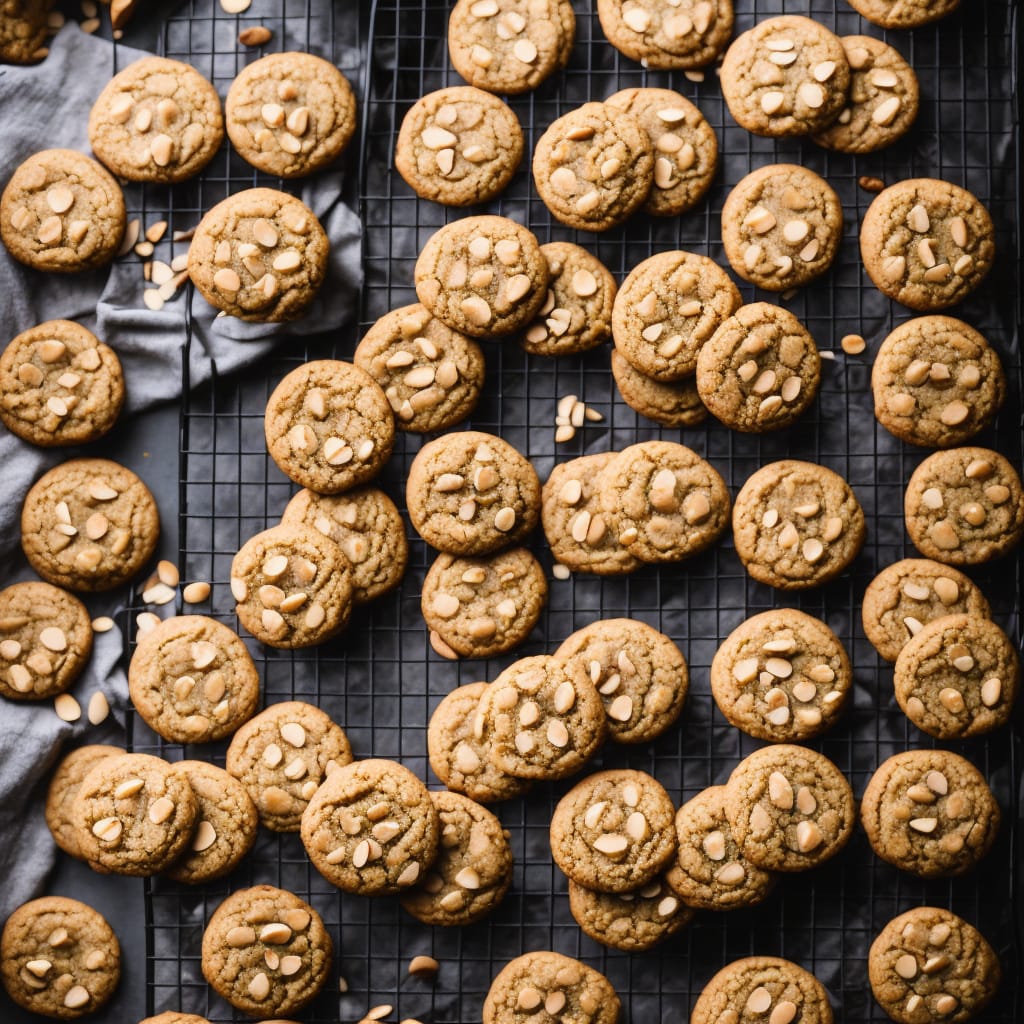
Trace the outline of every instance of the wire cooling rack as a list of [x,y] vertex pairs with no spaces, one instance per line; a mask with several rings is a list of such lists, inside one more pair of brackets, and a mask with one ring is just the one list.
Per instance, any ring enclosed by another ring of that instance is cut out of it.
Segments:
[[[869,538],[852,571],[828,586],[794,598],[749,581],[729,541],[686,563],[615,579],[552,580],[549,605],[526,645],[501,659],[450,664],[431,652],[419,610],[419,590],[433,554],[413,535],[409,570],[400,591],[358,611],[346,635],[321,649],[288,653],[249,644],[262,674],[265,703],[294,698],[316,702],[346,728],[357,756],[396,757],[436,786],[426,766],[426,723],[440,698],[458,684],[492,678],[516,656],[551,651],[569,632],[603,616],[633,615],[663,630],[680,644],[690,664],[691,688],[680,724],[652,745],[606,749],[593,767],[631,766],[654,773],[678,802],[719,781],[757,744],[724,722],[709,696],[708,669],[719,642],[745,617],[767,608],[793,605],[828,621],[852,654],[855,678],[854,706],[830,734],[812,744],[840,765],[859,795],[877,764],[897,750],[937,744],[910,727],[893,700],[892,673],[862,636],[858,608],[866,583],[881,567],[910,554],[901,512],[904,485],[925,452],[902,445],[874,423],[869,385],[871,356],[886,333],[910,315],[874,290],[860,269],[856,229],[872,196],[857,186],[858,176],[946,178],[970,188],[995,214],[999,260],[986,285],[956,313],[983,331],[999,351],[1010,378],[1010,397],[994,428],[978,439],[1021,463],[1020,252],[1018,205],[1019,132],[1016,5],[972,4],[935,26],[886,36],[913,64],[921,81],[922,109],[911,136],[879,154],[856,157],[826,153],[805,140],[761,140],[738,128],[727,115],[713,69],[702,80],[644,70],[609,47],[593,13],[577,5],[577,40],[568,69],[512,104],[531,143],[555,117],[580,103],[632,85],[672,86],[696,102],[718,133],[722,168],[707,201],[687,215],[662,221],[641,217],[603,236],[575,233],[554,224],[533,191],[526,163],[501,199],[486,208],[527,223],[543,240],[576,239],[596,253],[620,279],[651,252],[683,247],[723,262],[719,221],[723,198],[740,177],[765,162],[799,162],[825,175],[842,198],[847,226],[837,264],[824,278],[786,300],[742,286],[745,298],[779,300],[803,320],[826,353],[820,398],[796,428],[763,437],[738,435],[713,422],[681,431],[658,428],[626,408],[611,383],[607,349],[552,361],[526,355],[512,342],[486,344],[487,384],[472,428],[496,432],[530,456],[543,480],[555,462],[657,436],[682,441],[710,459],[735,491],[758,465],[789,455],[828,465],[850,481],[867,513]],[[527,799],[496,806],[516,856],[513,889],[491,919],[466,929],[427,928],[403,913],[395,901],[341,896],[309,865],[297,837],[261,833],[255,849],[231,878],[196,889],[146,882],[148,1012],[180,1008],[220,1022],[243,1019],[205,987],[198,964],[203,925],[229,891],[262,881],[292,889],[317,906],[336,942],[331,983],[302,1017],[309,1022],[358,1020],[370,1007],[391,1003],[393,1021],[411,1017],[440,1024],[477,1021],[489,981],[507,960],[527,950],[549,948],[580,957],[608,974],[633,1022],[685,1020],[701,987],[726,961],[760,952],[801,961],[825,983],[842,1022],[884,1021],[867,988],[866,955],[873,936],[897,913],[924,902],[949,907],[977,925],[997,949],[1004,966],[1004,987],[984,1020],[1006,1024],[1022,1020],[1019,871],[1020,736],[1005,730],[987,739],[947,745],[980,766],[1004,807],[1003,833],[981,870],[958,880],[923,882],[876,860],[859,831],[843,854],[813,873],[785,878],[763,907],[724,914],[701,913],[690,927],[653,951],[632,955],[606,950],[582,935],[569,913],[564,879],[552,865],[546,835],[553,805],[572,782],[537,787]],[[392,152],[402,114],[423,93],[459,81],[446,59],[447,4],[432,0],[378,0],[345,6],[305,0],[257,3],[240,19],[193,0],[165,25],[165,55],[191,61],[223,91],[250,54],[235,44],[239,27],[262,22],[276,31],[272,49],[307,49],[339,62],[361,94],[362,130],[348,157],[348,195],[363,219],[365,289],[352,323],[331,337],[289,342],[260,369],[195,390],[185,400],[181,418],[180,564],[184,578],[213,581],[212,614],[235,625],[227,580],[232,555],[246,538],[276,521],[294,488],[266,456],[261,420],[266,398],[284,374],[309,357],[349,357],[363,330],[387,310],[413,300],[412,269],[419,248],[439,225],[464,214],[416,198],[393,170]],[[223,195],[257,184],[276,184],[225,151],[197,184],[143,192],[140,213],[170,212],[173,228],[186,228]],[[976,574],[1001,624],[1020,639],[1021,563],[1003,563]],[[811,0],[785,9],[811,15],[841,34],[883,35],[839,0]],[[555,448],[555,403],[571,392],[606,417]],[[186,748],[162,742],[131,716],[134,749],[223,761],[223,746]],[[402,505],[404,477],[422,439],[401,434],[381,485]],[[737,32],[782,10],[781,0],[738,4]],[[442,967],[433,985],[407,977],[407,961],[420,952],[436,956]],[[849,332],[865,336],[869,352],[847,358],[837,344]],[[551,557],[539,537],[532,546],[547,567]]]

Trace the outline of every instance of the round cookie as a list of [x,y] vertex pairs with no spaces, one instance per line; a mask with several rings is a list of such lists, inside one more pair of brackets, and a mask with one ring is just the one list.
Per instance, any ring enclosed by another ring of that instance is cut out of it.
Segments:
[[441,551],[458,555],[483,555],[523,540],[537,524],[540,510],[540,484],[532,464],[511,445],[497,436],[475,431],[462,431],[437,438],[422,447],[409,468],[406,491],[408,512],[413,526],[423,539]]
[[865,214],[860,229],[860,249],[865,270],[875,286],[887,296],[915,310],[933,313],[962,301],[980,284],[994,262],[994,227],[988,210],[967,190],[947,181],[920,178],[902,181],[885,189],[875,197]]
[[451,12],[448,27],[448,49],[452,67],[473,86],[494,93],[519,94],[534,89],[545,79],[568,62],[575,36],[575,14],[569,0],[464,0],[458,0]]
[[580,961],[552,951],[533,951],[512,960],[493,979],[483,1005],[482,1024],[518,1024],[544,1006],[544,1011],[535,1016],[551,1015],[552,1019],[570,1019],[576,1024],[616,1024],[620,1017],[621,1003],[613,987],[606,977]]
[[68,1020],[94,1013],[109,1000],[119,981],[121,952],[117,937],[103,916],[91,907],[74,899],[49,896],[20,905],[8,918],[0,938],[0,972],[5,990],[14,1002],[30,1012],[52,1018]]
[[583,674],[595,686],[604,705],[608,721],[608,738],[617,744],[647,743],[663,733],[676,722],[683,707],[689,684],[688,668],[682,652],[669,637],[641,621],[627,618],[599,620],[569,635],[553,655],[567,662],[572,675]]
[[318,219],[301,200],[274,189],[253,188],[230,195],[207,212],[195,230],[188,252],[188,273],[199,292],[215,308],[247,322],[282,322],[300,317],[322,284],[327,272],[329,241]]
[[478,713],[473,722],[474,735],[489,742],[491,762],[502,772],[524,779],[555,779],[567,777],[579,770],[601,745],[607,733],[606,715],[598,693],[588,678],[576,673],[571,676],[563,661],[550,656],[538,655],[519,660],[504,670],[482,694]]
[[476,407],[485,378],[484,354],[473,340],[445,326],[418,303],[392,310],[374,324],[358,345],[353,356],[353,363],[371,376],[383,391],[395,415],[395,424],[398,430],[423,433],[447,429],[468,417]]
[[925,459],[912,474],[905,493],[904,510],[907,530],[912,542],[923,555],[951,565],[976,565],[1004,555],[1018,544],[1024,534],[1024,491],[1015,468],[1005,457],[993,450],[977,447],[961,447],[938,452]]
[[860,819],[875,854],[889,863],[924,878],[957,876],[969,870],[992,848],[1000,825],[1000,809],[982,774],[968,761],[950,751],[918,749],[898,753],[881,764],[869,781],[860,804]]
[[106,265],[114,258],[121,243],[126,223],[125,201],[119,185],[101,165],[79,152],[66,149],[48,149],[33,154],[17,167],[0,197],[0,237],[11,255],[20,262],[37,270],[59,272],[78,272]]
[[630,446],[614,456],[600,473],[596,485],[602,509],[617,517],[619,529],[618,539],[630,553],[644,562],[657,563],[681,561],[702,552],[722,536],[729,524],[730,495],[723,479],[711,465],[686,446],[666,441],[648,441]]
[[151,558],[159,537],[159,518],[154,498],[146,486],[132,471],[110,460],[86,458],[66,461],[45,473],[28,491],[21,513],[22,548],[33,569],[48,582],[74,590],[90,592],[111,590],[133,578]]
[[202,743],[224,738],[234,732],[255,713],[259,697],[259,674],[244,644],[233,630],[214,619],[197,615],[170,617],[139,637],[128,670],[129,692],[135,709],[148,726],[165,739],[180,743]]
[[946,909],[922,905],[892,919],[873,942],[868,955],[868,973],[873,996],[891,1019],[901,1024],[920,1024],[937,1020],[958,1024],[974,1017],[988,1005],[999,987],[1001,974],[998,957],[983,936],[969,923]]
[[1001,628],[989,619],[965,614],[955,614],[934,619],[922,628],[900,651],[895,664],[894,685],[897,702],[910,720],[921,730],[940,739],[962,738],[986,733],[1005,724],[1010,716],[1020,679],[1020,664],[1015,648]]
[[529,790],[529,781],[501,772],[490,759],[490,742],[484,729],[478,735],[475,727],[480,701],[489,684],[485,682],[476,682],[451,690],[435,708],[428,725],[427,746],[430,765],[435,774],[448,789],[465,795],[479,803],[488,803],[517,797]]
[[395,148],[395,167],[407,183],[420,197],[456,207],[485,203],[499,195],[510,182],[522,159],[523,135],[518,119],[509,106],[495,96],[471,86],[455,86],[431,92],[417,101],[404,115]]
[[791,607],[756,614],[739,625],[718,648],[711,665],[711,690],[717,706],[729,722],[754,737],[774,742],[803,742],[831,728],[843,711],[853,683],[852,667],[845,648],[830,628],[823,622]]
[[303,364],[285,375],[267,400],[264,424],[268,451],[282,472],[301,485],[321,494],[338,493],[367,482],[377,476],[391,455],[394,443],[394,418],[384,393],[366,371],[350,363],[337,360],[314,360]]
[[192,1014],[182,1013],[175,1011],[167,1011],[152,1017],[148,1017],[139,1022],[139,1024],[211,1024],[207,1018]]
[[124,401],[124,380],[121,365],[114,351],[79,324],[65,319],[40,324],[16,336],[0,356],[0,418],[6,427],[22,439],[44,447],[78,444],[96,440],[108,432],[116,421]]
[[234,1007],[260,1019],[299,1011],[316,996],[329,976],[333,949],[332,940],[319,915],[309,904],[290,892],[266,884],[233,892],[216,908],[203,934],[201,964],[203,975],[214,990]]
[[88,125],[89,142],[96,157],[120,178],[130,181],[176,183],[198,174],[213,158],[223,141],[224,123],[219,96],[213,86],[189,64],[150,55],[136,61],[114,76],[106,85],[91,109]]
[[115,746],[94,744],[75,748],[60,761],[48,785],[45,806],[45,819],[55,842],[63,851],[76,858],[82,859],[78,838],[72,815],[74,801],[83,780],[98,763],[108,757],[125,754],[124,749]]
[[408,561],[408,545],[405,534],[405,524],[395,504],[384,491],[371,487],[361,487],[340,495],[323,495],[304,489],[295,494],[286,507],[281,521],[284,526],[297,524],[314,528],[340,547],[350,566],[353,603],[360,604],[378,598],[398,586],[404,575]]
[[21,582],[0,590],[0,696],[15,700],[38,700],[52,697],[68,689],[80,675],[88,661],[93,645],[93,634],[89,612],[79,600],[65,591],[42,582]]
[[249,539],[234,557],[231,569],[230,585],[240,623],[252,636],[271,647],[294,649],[322,643],[341,632],[348,623],[352,605],[352,588],[349,564],[340,547],[314,528],[294,523],[271,528]]
[[883,28],[898,29],[910,29],[920,27],[947,16],[958,8],[960,0],[849,0],[851,7],[867,20]]
[[642,373],[661,382],[677,381],[694,373],[699,351],[717,329],[743,302],[739,290],[725,272],[707,257],[683,251],[658,253],[637,265],[622,283],[613,305],[612,324],[615,347],[631,365]]
[[223,769],[202,761],[186,760],[172,764],[172,770],[182,775],[191,787],[198,804],[197,826],[186,854],[166,871],[167,876],[174,881],[189,884],[198,884],[217,879],[229,874],[254,845],[259,821],[256,807],[243,785]]
[[647,200],[654,183],[654,155],[651,140],[637,117],[604,103],[590,102],[568,112],[550,124],[535,144],[532,166],[534,183],[539,196],[554,218],[572,228],[600,232],[621,224]]
[[907,442],[928,447],[946,448],[965,443],[992,423],[1006,396],[1006,379],[999,356],[982,335],[961,320],[935,315],[915,318],[898,326],[885,338],[875,357],[871,379],[876,419],[891,433]]
[[771,893],[777,879],[775,875],[751,864],[743,855],[733,836],[726,811],[724,786],[713,786],[701,792],[680,807],[674,819],[678,845],[677,857],[666,876],[667,883],[684,904],[694,908],[716,911],[725,911],[759,904]]
[[197,821],[198,803],[187,780],[162,759],[144,754],[122,754],[99,760],[83,779],[73,802],[72,818],[82,858],[114,874],[148,876],[164,871],[185,852]]
[[747,861],[764,870],[786,872],[801,871],[819,865],[840,851],[852,834],[855,816],[855,801],[849,783],[840,770],[825,756],[803,747],[781,744],[758,749],[734,768],[726,786],[725,803],[734,838]]
[[244,786],[256,807],[262,826],[277,832],[299,832],[302,813],[326,776],[352,761],[352,752],[345,732],[317,707],[300,701],[286,701],[271,705],[239,729],[233,737],[226,754],[226,771]]
[[805,589],[827,582],[845,570],[860,552],[866,533],[865,515],[853,491],[842,477],[823,466],[794,460],[784,460],[763,466],[746,481],[737,495],[733,510],[733,534],[736,551],[747,571],[755,580],[783,590]]
[[314,795],[302,816],[301,840],[314,866],[330,883],[343,891],[362,895],[395,894],[416,884],[436,858],[441,830],[438,812],[423,782],[408,769],[393,760],[371,759],[354,762],[331,773]]
[[266,173],[283,178],[294,178],[311,174],[331,164],[347,145],[356,127],[356,100],[350,84],[333,64],[310,53],[286,52],[269,54],[243,68],[229,87],[225,103],[225,118],[228,135],[234,148],[249,164]]
[[711,978],[701,993],[690,1016],[690,1024],[714,1024],[723,1020],[742,1022],[770,1021],[769,1010],[777,1021],[798,1020],[803,1024],[832,1024],[833,1016],[826,989],[812,974],[793,962],[776,957],[754,956],[731,962]]
[[441,639],[458,654],[468,658],[486,658],[513,649],[525,640],[535,625],[547,600],[548,588],[544,571],[532,554],[525,548],[514,548],[483,558],[465,558],[443,553],[438,556],[426,574],[421,591],[421,609],[428,628],[437,632]]
[[512,855],[507,834],[497,816],[461,794],[443,791],[430,793],[440,821],[440,837],[437,857],[419,884],[402,892],[401,906],[416,919],[427,925],[460,926],[475,922],[491,913],[504,897],[511,883]]
[[633,367],[615,348],[611,354],[611,365],[612,373],[620,395],[627,405],[642,416],[669,427],[696,426],[707,417],[707,409],[701,401],[694,375],[677,381],[665,382],[649,377]]
[[734,429],[747,432],[759,432],[783,428],[794,423],[815,399],[820,382],[820,357],[816,343],[802,323],[785,309],[770,303],[754,303],[742,306],[719,327],[698,353],[696,379],[698,393],[703,404],[720,422]]
[[840,39],[818,22],[806,17],[790,15],[765,19],[736,38],[725,53],[720,74],[723,96],[731,114],[740,126],[757,135],[777,137],[808,135],[821,130],[836,120],[845,104],[850,85],[850,70]]
[[843,231],[843,211],[838,195],[824,179],[807,168],[792,164],[769,164],[756,169],[739,181],[726,198],[721,219],[723,245],[728,262],[739,276],[765,290],[779,292],[802,286],[828,271],[837,254]]
[[617,285],[614,277],[596,257],[580,246],[567,242],[551,242],[541,246],[541,252],[548,263],[550,279],[547,297],[536,318],[526,329],[520,341],[524,349],[532,355],[551,356],[582,353],[604,343],[611,338],[611,316]]
[[885,568],[869,583],[862,600],[862,621],[866,637],[885,660],[894,662],[905,644],[926,624],[945,615],[964,613],[987,619],[991,613],[988,601],[975,583],[959,571],[929,559],[904,559]]
[[724,48],[732,32],[734,18],[732,0],[681,0],[677,5],[663,4],[653,0],[598,0],[597,9],[602,29],[611,44],[626,56],[643,64],[645,68],[666,69],[694,69],[711,64]]
[[711,185],[717,168],[718,143],[715,133],[698,108],[679,93],[667,89],[631,88],[617,92],[604,101],[607,105],[636,116],[655,150],[654,183],[645,206],[646,212],[656,216],[675,216],[692,208],[704,197]]
[[47,16],[54,0],[4,0],[0,7],[0,63],[21,64],[30,64],[42,59],[49,53],[45,45],[48,28]]
[[675,809],[667,792],[652,776],[638,771],[622,769],[595,773],[574,786],[558,803],[552,816],[550,831],[552,856],[556,865],[573,881],[595,891],[615,893],[631,892],[653,881],[676,854]]
[[813,141],[827,149],[848,153],[866,153],[876,151],[890,145],[907,133],[916,119],[919,105],[919,87],[916,73],[893,46],[869,36],[855,35],[840,38],[851,72],[849,98],[834,123],[813,137]]

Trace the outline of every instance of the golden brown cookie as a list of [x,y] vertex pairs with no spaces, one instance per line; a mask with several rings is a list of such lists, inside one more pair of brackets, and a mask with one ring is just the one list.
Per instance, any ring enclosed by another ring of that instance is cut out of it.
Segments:
[[124,748],[107,745],[92,744],[75,748],[61,759],[48,784],[45,807],[46,821],[55,842],[65,852],[78,859],[83,859],[72,815],[74,801],[82,782],[94,766],[107,757],[125,754]]
[[796,963],[776,957],[755,956],[734,961],[723,968],[707,983],[694,1006],[690,1019],[691,1024],[718,1024],[724,1020],[741,1022],[768,1021],[799,1021],[803,1024],[832,1024],[833,1018],[828,992],[814,976]]
[[723,50],[732,32],[734,15],[732,0],[679,0],[677,4],[661,3],[656,0],[598,0],[597,9],[602,29],[611,44],[626,56],[642,63],[645,68],[670,69],[690,69],[703,67],[713,62]]
[[677,381],[660,381],[641,372],[631,365],[616,348],[611,351],[611,369],[619,394],[627,405],[642,416],[668,427],[694,426],[706,419],[708,411],[701,400],[697,387],[696,376],[685,377]]

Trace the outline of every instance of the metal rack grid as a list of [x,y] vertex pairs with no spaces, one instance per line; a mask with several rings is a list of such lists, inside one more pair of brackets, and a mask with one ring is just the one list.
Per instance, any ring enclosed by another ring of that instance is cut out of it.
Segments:
[[[891,672],[862,636],[858,599],[875,571],[914,551],[904,537],[902,487],[925,453],[896,442],[872,419],[869,356],[892,327],[909,316],[866,284],[857,253],[856,227],[872,197],[857,187],[858,175],[943,177],[965,185],[993,209],[1001,260],[983,289],[957,312],[989,337],[1002,355],[1011,382],[1010,397],[994,429],[979,438],[1021,463],[1021,366],[1016,295],[1020,240],[1016,215],[1016,12],[1013,5],[981,4],[928,28],[888,36],[916,68],[922,87],[922,112],[910,137],[880,154],[856,157],[825,153],[806,140],[759,140],[731,122],[711,70],[703,82],[645,70],[608,47],[594,14],[578,9],[577,41],[567,70],[512,103],[531,143],[555,117],[584,101],[632,85],[672,86],[695,101],[718,133],[722,170],[706,202],[689,214],[661,222],[641,217],[603,236],[575,233],[554,225],[533,191],[526,164],[492,210],[523,221],[544,240],[576,239],[596,253],[619,278],[651,252],[684,247],[723,262],[718,218],[726,192],[747,171],[766,162],[799,161],[824,175],[841,195],[847,220],[840,256],[828,275],[784,302],[836,359],[824,365],[820,398],[796,428],[764,437],[738,435],[713,422],[682,431],[663,430],[630,411],[614,393],[606,349],[557,361],[529,357],[511,342],[487,344],[488,382],[472,427],[498,433],[530,456],[543,480],[555,462],[653,437],[681,440],[712,460],[734,492],[757,466],[787,455],[822,462],[847,477],[868,513],[869,540],[851,572],[823,589],[792,598],[749,581],[728,541],[690,562],[620,578],[552,581],[548,610],[526,645],[501,659],[449,664],[430,651],[419,610],[419,587],[433,554],[413,536],[409,571],[400,591],[358,612],[345,636],[321,649],[288,653],[249,644],[263,676],[265,703],[294,697],[318,703],[346,728],[357,756],[395,757],[427,778],[425,727],[434,706],[455,685],[490,677],[520,655],[551,651],[569,632],[598,618],[630,614],[663,629],[681,645],[691,668],[691,689],[680,725],[652,745],[605,749],[593,767],[629,766],[654,772],[678,802],[719,781],[757,744],[724,722],[709,694],[708,667],[719,641],[749,614],[790,603],[826,620],[851,652],[857,682],[852,709],[831,734],[812,744],[842,767],[859,795],[878,762],[900,749],[937,745],[909,726],[892,699]],[[262,833],[252,854],[229,879],[193,890],[156,879],[147,883],[148,1009],[197,1011],[216,1021],[243,1019],[207,990],[198,967],[202,926],[227,892],[259,881],[282,885],[312,900],[337,943],[331,981],[303,1020],[357,1020],[371,1006],[390,1002],[396,1019],[454,1022],[477,1020],[488,982],[505,961],[528,949],[551,948],[581,957],[607,974],[623,998],[627,1020],[684,1019],[705,980],[728,960],[758,952],[798,959],[826,984],[843,1021],[884,1021],[866,985],[866,953],[873,935],[896,913],[925,901],[949,907],[979,925],[1003,958],[1005,985],[985,1019],[1007,1023],[1023,1016],[1015,823],[1021,765],[1020,738],[1006,731],[988,739],[948,745],[981,767],[1006,811],[1002,835],[982,870],[956,881],[923,882],[877,861],[859,831],[842,855],[814,873],[785,879],[763,907],[724,915],[701,914],[690,927],[651,953],[630,955],[604,949],[582,935],[568,911],[564,879],[551,863],[546,832],[553,804],[572,782],[538,787],[528,798],[495,807],[511,836],[516,865],[512,891],[490,920],[466,929],[429,929],[404,914],[395,901],[342,897],[311,868],[296,837]],[[309,357],[349,357],[362,330],[390,308],[414,300],[411,271],[420,246],[439,225],[464,214],[416,198],[392,169],[392,148],[403,112],[424,92],[460,81],[448,64],[444,40],[448,5],[438,0],[377,0],[345,11],[329,3],[327,21],[314,23],[311,0],[286,0],[277,24],[257,5],[241,20],[192,2],[165,27],[164,52],[190,61],[223,88],[247,58],[234,43],[240,24],[263,22],[275,29],[274,49],[290,45],[342,61],[357,38],[367,49],[357,175],[348,180],[364,224],[364,294],[358,322],[328,338],[293,342],[259,370],[197,390],[182,411],[180,541],[183,578],[213,581],[212,614],[235,625],[227,582],[232,554],[247,537],[274,522],[294,489],[266,457],[261,421],[266,398],[281,376]],[[225,152],[195,187],[172,196],[188,223],[229,191],[270,182]],[[1020,563],[976,573],[1000,623],[1020,639]],[[577,393],[606,417],[556,449],[553,440],[554,405],[566,393]],[[843,34],[880,34],[839,1],[812,0],[800,9]],[[401,434],[381,484],[402,505],[404,477],[421,439]],[[162,742],[133,718],[134,748],[221,761],[224,747],[184,748]],[[405,965],[420,952],[443,962],[434,986],[407,978]],[[737,13],[737,32],[783,9],[781,0],[756,0]],[[837,342],[846,333],[863,333],[871,347],[859,358],[844,357]],[[551,558],[539,537],[532,546],[547,567]]]

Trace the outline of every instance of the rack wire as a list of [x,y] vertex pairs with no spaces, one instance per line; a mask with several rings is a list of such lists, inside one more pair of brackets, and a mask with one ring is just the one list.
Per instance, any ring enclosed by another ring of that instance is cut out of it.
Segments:
[[[857,253],[857,226],[872,196],[857,185],[858,176],[946,178],[970,188],[994,212],[1000,260],[985,286],[956,313],[986,334],[1002,356],[1012,387],[996,425],[979,439],[1021,464],[1020,256],[1017,13],[1015,5],[979,4],[914,33],[880,33],[839,0],[810,0],[800,8],[841,34],[883,35],[907,56],[921,80],[922,110],[910,136],[882,153],[857,157],[826,153],[808,141],[756,139],[730,121],[712,69],[701,80],[645,70],[608,46],[593,11],[577,8],[577,39],[568,68],[531,94],[510,100],[531,143],[560,113],[633,84],[674,87],[697,103],[719,135],[721,170],[707,200],[694,212],[660,222],[643,216],[603,236],[572,232],[554,224],[533,190],[525,163],[503,196],[485,209],[525,222],[543,240],[574,239],[595,252],[619,279],[651,252],[683,247],[724,263],[718,218],[728,189],[753,167],[772,162],[800,162],[825,176],[841,196],[847,223],[838,261],[826,277],[783,301],[835,359],[824,364],[821,396],[796,428],[768,436],[739,435],[712,421],[681,431],[660,428],[629,410],[615,394],[606,349],[554,361],[528,356],[512,342],[486,344],[487,386],[471,427],[500,434],[531,458],[543,480],[555,462],[656,437],[683,441],[712,461],[734,492],[757,466],[781,457],[804,458],[836,469],[851,483],[867,513],[869,538],[852,571],[828,586],[793,598],[750,581],[729,542],[677,567],[647,568],[625,578],[552,581],[548,608],[526,645],[501,659],[448,663],[431,652],[419,609],[420,586],[433,555],[413,534],[409,570],[400,591],[358,611],[346,635],[320,649],[284,653],[249,644],[261,671],[265,703],[294,698],[315,702],[345,727],[357,756],[395,757],[436,786],[426,767],[426,723],[441,697],[456,685],[493,677],[516,657],[553,650],[569,632],[599,618],[631,614],[670,634],[688,657],[692,686],[680,724],[653,744],[605,750],[592,767],[633,767],[653,772],[679,803],[724,778],[757,744],[726,723],[709,697],[708,668],[719,642],[745,617],[767,608],[794,605],[829,622],[851,653],[855,678],[854,706],[830,734],[810,745],[837,762],[860,795],[877,764],[900,749],[938,745],[911,727],[893,700],[891,671],[862,636],[858,602],[869,579],[886,564],[914,553],[902,527],[902,489],[924,452],[896,442],[873,419],[869,382],[871,355],[889,330],[909,316],[866,282]],[[986,739],[942,745],[966,755],[984,772],[1005,811],[1002,834],[981,871],[953,881],[920,881],[877,860],[859,831],[843,854],[813,873],[785,879],[761,908],[700,916],[688,928],[652,952],[631,955],[605,949],[582,935],[569,913],[564,879],[552,864],[547,840],[551,809],[572,779],[495,808],[510,835],[516,866],[511,893],[489,920],[465,929],[427,928],[404,914],[394,900],[341,896],[309,865],[297,837],[263,833],[247,860],[226,880],[191,890],[157,878],[146,883],[148,1012],[177,1008],[221,1021],[244,1020],[205,986],[198,966],[203,925],[229,891],[262,881],[290,888],[316,905],[336,941],[332,979],[302,1019],[312,1022],[358,1020],[372,1005],[392,1004],[394,1017],[442,1023],[477,1020],[489,981],[507,960],[529,949],[552,948],[585,959],[612,979],[631,1021],[684,1020],[705,981],[728,960],[755,953],[782,955],[803,963],[825,983],[843,1022],[884,1022],[867,986],[866,955],[872,938],[893,915],[925,902],[948,907],[975,923],[996,947],[1005,968],[1002,992],[984,1019],[1007,1024],[1022,1019],[1019,871],[1020,735],[1006,729]],[[191,0],[165,25],[163,52],[194,64],[223,91],[250,55],[235,44],[239,28],[261,22],[276,31],[272,49],[301,48],[334,59],[361,93],[362,132],[347,161],[347,196],[363,218],[365,287],[357,320],[330,337],[292,341],[260,368],[189,391],[187,346],[180,461],[180,561],[183,578],[213,581],[212,614],[235,626],[228,584],[230,558],[246,538],[276,521],[294,488],[266,456],[261,419],[268,394],[285,373],[309,358],[349,358],[362,331],[391,308],[415,300],[411,272],[419,248],[439,225],[464,214],[416,198],[393,169],[393,146],[403,113],[424,92],[460,82],[448,63],[445,42],[448,5],[440,0],[367,0],[349,7],[307,0],[257,3],[239,19],[202,0]],[[222,196],[257,183],[278,185],[225,150],[195,185],[142,193],[142,211],[170,213],[173,228],[185,228]],[[1018,562],[973,573],[992,603],[994,617],[1020,642],[1021,567]],[[606,417],[556,448],[553,421],[558,398],[577,393]],[[422,439],[402,434],[380,483],[403,508],[404,479]],[[134,749],[223,761],[223,745],[187,748],[163,742],[132,715]],[[782,10],[782,0],[754,0],[737,11],[737,33]],[[443,964],[433,985],[406,977],[408,960],[424,952]],[[852,332],[869,339],[865,356],[845,357],[837,341]],[[531,546],[547,568],[551,557],[539,537]],[[742,285],[743,296],[779,300]]]

